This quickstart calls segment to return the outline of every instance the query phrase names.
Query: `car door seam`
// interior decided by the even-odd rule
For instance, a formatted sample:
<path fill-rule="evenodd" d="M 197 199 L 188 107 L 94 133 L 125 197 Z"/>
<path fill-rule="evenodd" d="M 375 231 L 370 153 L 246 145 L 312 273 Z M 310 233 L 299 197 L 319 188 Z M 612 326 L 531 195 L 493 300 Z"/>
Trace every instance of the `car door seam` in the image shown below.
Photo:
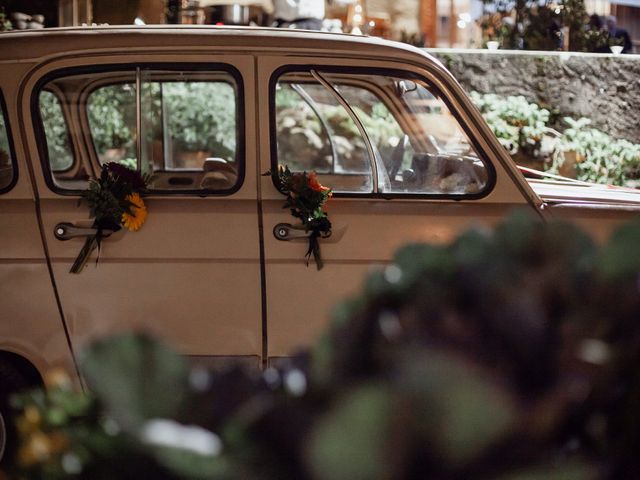
<path fill-rule="evenodd" d="M 266 277 L 266 263 L 263 210 L 262 191 L 262 176 L 260 171 L 261 159 L 260 153 L 261 133 L 260 122 L 261 102 L 256 102 L 255 99 L 259 99 L 258 57 L 253 54 L 254 100 L 255 110 L 254 123 L 253 127 L 256 135 L 255 154 L 255 166 L 256 182 L 257 204 L 258 228 L 261 296 L 261 365 L 264 370 L 268 365 L 268 327 Z"/>

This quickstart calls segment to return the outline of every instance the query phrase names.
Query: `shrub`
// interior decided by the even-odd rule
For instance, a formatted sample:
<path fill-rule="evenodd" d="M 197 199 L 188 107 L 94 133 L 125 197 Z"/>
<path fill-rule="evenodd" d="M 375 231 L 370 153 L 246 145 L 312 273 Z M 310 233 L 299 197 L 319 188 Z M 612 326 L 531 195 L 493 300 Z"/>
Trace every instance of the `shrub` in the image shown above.
<path fill-rule="evenodd" d="M 46 393 L 39 391 L 24 395 L 16 402 L 24 411 L 19 423 L 22 436 L 17 465 L 20 478 L 241 478 L 274 479 L 465 478 L 632 479 L 640 474 L 637 446 L 640 439 L 640 298 L 638 291 L 640 256 L 633 253 L 640 241 L 640 224 L 624 226 L 602 250 L 575 227 L 557 222 L 546 226 L 519 215 L 499 226 L 493 234 L 471 230 L 445 246 L 411 245 L 399 250 L 391 264 L 367 277 L 362 293 L 339 306 L 332 327 L 312 350 L 291 359 L 288 365 L 258 373 L 237 368 L 217 373 L 188 368 L 184 359 L 148 337 L 131 335 L 102 341 L 92 346 L 84 358 L 83 371 L 93 395 L 74 394 L 64 383 Z"/>
<path fill-rule="evenodd" d="M 471 92 L 472 99 L 478 107 L 489 125 L 503 146 L 512 154 L 518 153 L 519 149 L 532 150 L 540 141 L 545 133 L 550 114 L 548 110 L 541 108 L 534 103 L 529 103 L 524 96 L 509 96 L 503 97 L 493 94 L 481 94 L 477 92 Z"/>
<path fill-rule="evenodd" d="M 565 161 L 565 152 L 576 152 L 578 161 L 575 166 L 576 178 L 584 181 L 625 186 L 637 186 L 640 175 L 640 145 L 621 139 L 614 139 L 609 135 L 591 126 L 591 120 L 586 118 L 574 119 L 570 117 L 564 117 L 564 121 L 568 126 L 561 134 L 556 151 L 550 154 L 542 166 L 553 173 L 559 173 Z M 514 96 L 500 97 L 496 95 L 471 92 L 472 99 L 480 110 L 488 124 L 502 145 L 514 156 L 518 155 L 517 160 L 521 159 L 520 152 L 533 158 L 541 155 L 541 142 L 544 135 L 551 131 L 548 127 L 550 112 L 533 103 L 529 103 L 523 96 Z"/>
<path fill-rule="evenodd" d="M 617 140 L 601 131 L 590 126 L 591 120 L 584 118 L 576 120 L 565 116 L 564 120 L 570 127 L 564 130 L 560 146 L 563 151 L 572 151 L 577 153 L 579 160 L 576 164 L 577 178 L 581 180 L 619 185 L 634 184 L 639 175 L 640 161 L 640 145 L 632 143 L 626 140 Z M 552 167 L 554 171 L 558 170 L 562 162 L 556 161 Z"/>

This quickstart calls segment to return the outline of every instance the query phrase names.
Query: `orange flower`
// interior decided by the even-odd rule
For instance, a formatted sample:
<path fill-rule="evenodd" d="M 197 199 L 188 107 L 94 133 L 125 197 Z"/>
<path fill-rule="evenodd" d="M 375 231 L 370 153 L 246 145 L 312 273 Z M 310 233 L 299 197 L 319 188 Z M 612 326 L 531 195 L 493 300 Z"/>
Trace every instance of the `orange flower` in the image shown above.
<path fill-rule="evenodd" d="M 311 189 L 317 192 L 322 192 L 327 191 L 330 189 L 327 187 L 325 187 L 320 184 L 317 178 L 317 176 L 316 172 L 311 172 L 308 176 L 308 182 L 310 189 Z"/>
<path fill-rule="evenodd" d="M 144 222 L 145 222 L 147 214 L 147 209 L 142 199 L 138 193 L 133 193 L 127 196 L 126 199 L 131 204 L 130 209 L 131 213 L 125 212 L 122 216 L 122 224 L 131 231 L 138 231 Z"/>

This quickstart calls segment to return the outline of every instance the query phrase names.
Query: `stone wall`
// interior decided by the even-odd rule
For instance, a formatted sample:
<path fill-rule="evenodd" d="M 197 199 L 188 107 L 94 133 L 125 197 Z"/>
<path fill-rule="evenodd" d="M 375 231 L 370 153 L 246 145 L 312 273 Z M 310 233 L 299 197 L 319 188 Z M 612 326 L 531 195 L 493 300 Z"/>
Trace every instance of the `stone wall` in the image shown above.
<path fill-rule="evenodd" d="M 460 82 L 467 91 L 475 90 L 482 93 L 494 93 L 504 95 L 523 95 L 529 100 L 558 113 L 557 128 L 562 125 L 560 118 L 566 116 L 591 118 L 595 126 L 616 138 L 623 138 L 640 144 L 640 55 L 628 55 L 580 54 L 565 52 L 512 52 L 504 51 L 431 49 L 430 52 L 440 59 Z"/>

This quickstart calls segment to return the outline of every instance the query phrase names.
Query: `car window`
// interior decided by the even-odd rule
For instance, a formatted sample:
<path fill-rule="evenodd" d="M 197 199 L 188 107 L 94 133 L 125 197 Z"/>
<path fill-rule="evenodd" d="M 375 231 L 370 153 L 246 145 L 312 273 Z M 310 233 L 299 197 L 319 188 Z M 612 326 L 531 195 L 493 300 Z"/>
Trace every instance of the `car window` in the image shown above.
<path fill-rule="evenodd" d="M 136 153 L 136 88 L 134 78 L 132 81 L 98 87 L 89 94 L 87 101 L 87 113 L 91 136 L 100 163 L 115 162 L 121 163 L 133 168 L 137 168 Z"/>
<path fill-rule="evenodd" d="M 65 171 L 72 167 L 73 161 L 73 155 L 70 144 L 69 132 L 60 101 L 56 95 L 50 91 L 43 90 L 40 94 L 40 113 L 46 137 L 47 151 L 51 169 L 55 172 Z"/>
<path fill-rule="evenodd" d="M 143 68 L 125 71 L 119 70 L 82 73 L 54 79 L 46 84 L 40 96 L 41 112 L 52 111 L 51 101 L 46 95 L 47 89 L 56 90 L 58 127 L 46 120 L 52 115 L 41 114 L 47 145 L 48 160 L 54 187 L 77 190 L 83 189 L 90 175 L 99 171 L 100 165 L 109 162 L 117 162 L 151 175 L 150 190 L 163 192 L 230 193 L 238 188 L 242 180 L 243 167 L 240 146 L 242 126 L 239 77 L 226 70 L 190 70 Z M 61 145 L 61 130 L 66 131 L 68 125 L 76 126 L 70 137 L 79 143 L 79 151 L 84 152 L 75 158 L 69 153 L 72 166 L 63 171 L 59 166 L 60 155 L 50 147 Z"/>
<path fill-rule="evenodd" d="M 278 165 L 287 166 L 293 171 L 308 171 L 315 170 L 320 176 L 323 183 L 330 184 L 335 191 L 348 192 L 372 192 L 373 186 L 372 164 L 365 141 L 349 111 L 345 108 L 331 91 L 314 79 L 310 73 L 296 73 L 282 76 L 277 82 L 275 96 L 275 116 L 277 155 Z"/>
<path fill-rule="evenodd" d="M 1 112 L 0 119 L 0 191 L 3 191 L 11 187 L 14 179 L 15 175 L 9 136 L 3 99 L 0 97 Z"/>
<path fill-rule="evenodd" d="M 154 174 L 157 184 L 165 179 L 166 183 L 157 187 L 179 189 L 182 183 L 172 184 L 174 179 L 198 178 L 200 189 L 223 190 L 233 188 L 238 180 L 238 144 L 237 89 L 233 77 L 225 72 L 212 77 L 204 74 L 147 71 L 143 73 L 142 92 L 142 109 L 144 113 L 142 124 L 142 170 Z M 196 173 L 204 171 L 203 176 Z"/>
<path fill-rule="evenodd" d="M 377 191 L 381 193 L 438 196 L 477 196 L 487 189 L 489 182 L 489 170 L 480 158 L 459 122 L 447 105 L 427 83 L 409 74 L 405 76 L 395 74 L 324 71 L 314 71 L 314 77 L 319 78 L 327 91 L 334 91 L 354 114 L 366 133 L 364 140 L 370 143 L 376 165 Z M 306 160 L 309 151 L 319 152 L 313 146 L 314 136 L 298 137 L 296 147 L 290 149 L 296 156 L 296 161 L 304 165 L 306 169 L 316 169 L 317 161 L 310 162 Z M 287 118 L 277 122 L 278 164 L 293 164 L 282 152 L 283 140 L 294 136 L 279 125 L 287 121 L 295 129 L 300 126 Z M 332 126 L 336 121 L 312 103 L 306 110 L 307 117 L 315 117 L 315 124 L 325 122 Z M 335 128 L 327 128 L 323 146 L 336 141 Z M 303 76 L 300 72 L 280 76 L 279 84 L 284 79 Z M 339 180 L 332 183 L 331 179 L 325 183 L 341 193 Z M 276 91 L 276 118 L 279 119 L 278 96 Z M 334 170 L 335 175 L 345 174 L 340 170 Z M 310 97 L 313 103 L 318 94 Z M 310 87 L 301 85 L 306 91 Z"/>

